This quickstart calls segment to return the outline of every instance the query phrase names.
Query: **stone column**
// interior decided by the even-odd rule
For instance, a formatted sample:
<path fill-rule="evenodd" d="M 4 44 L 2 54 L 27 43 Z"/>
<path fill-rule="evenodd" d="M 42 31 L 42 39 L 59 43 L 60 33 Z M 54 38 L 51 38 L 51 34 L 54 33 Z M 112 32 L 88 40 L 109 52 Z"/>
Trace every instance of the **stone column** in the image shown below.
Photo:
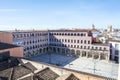
<path fill-rule="evenodd" d="M 75 56 L 77 56 L 77 55 L 76 51 L 78 50 L 74 49 L 75 50 L 75 54 L 74 52 Z"/>
<path fill-rule="evenodd" d="M 106 60 L 109 61 L 109 58 L 107 53 L 106 56 Z"/>
<path fill-rule="evenodd" d="M 44 47 L 44 53 L 46 53 L 46 49 Z"/>
<path fill-rule="evenodd" d="M 80 51 L 80 57 L 82 57 L 82 51 Z"/>
<path fill-rule="evenodd" d="M 98 60 L 102 59 L 101 58 L 101 53 L 99 53 L 99 57 Z"/>
<path fill-rule="evenodd" d="M 92 57 L 94 60 L 94 52 L 92 52 Z"/>
<path fill-rule="evenodd" d="M 66 53 L 66 49 L 64 49 L 65 51 L 65 55 Z"/>
<path fill-rule="evenodd" d="M 62 54 L 62 48 L 60 48 L 60 54 Z"/>
<path fill-rule="evenodd" d="M 56 47 L 55 50 L 56 48 L 56 53 L 58 53 L 58 51 Z"/>
<path fill-rule="evenodd" d="M 88 52 L 86 52 L 86 56 L 88 59 Z"/>
<path fill-rule="evenodd" d="M 41 53 L 43 53 L 43 47 L 41 50 Z"/>

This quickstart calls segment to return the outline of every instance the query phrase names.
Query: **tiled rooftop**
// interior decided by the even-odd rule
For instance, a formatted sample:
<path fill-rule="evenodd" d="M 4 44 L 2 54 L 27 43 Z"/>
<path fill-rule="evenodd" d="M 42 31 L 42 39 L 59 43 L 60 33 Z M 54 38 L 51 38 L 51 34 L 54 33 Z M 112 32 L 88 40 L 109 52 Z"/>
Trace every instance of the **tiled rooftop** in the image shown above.
<path fill-rule="evenodd" d="M 51 32 L 89 32 L 91 30 L 83 29 L 78 29 L 74 30 L 48 30 Z"/>
<path fill-rule="evenodd" d="M 58 76 L 59 78 L 59 75 L 55 73 L 55 72 L 48 68 L 44 69 L 36 74 L 40 77 L 38 78 L 41 78 L 41 80 L 55 80 Z"/>
<path fill-rule="evenodd" d="M 107 40 L 109 41 L 116 42 L 120 42 L 120 40 L 110 39 Z"/>
<path fill-rule="evenodd" d="M 99 30 L 93 29 L 59 29 L 55 30 L 12 30 L 7 32 L 87 32 L 92 31 L 93 32 L 97 32 Z"/>
<path fill-rule="evenodd" d="M 67 78 L 64 80 L 81 80 L 74 75 L 74 74 L 72 74 Z"/>
<path fill-rule="evenodd" d="M 36 69 L 31 63 L 28 63 L 21 65 L 10 68 L 0 71 L 0 77 L 4 77 L 11 80 L 15 80 L 28 74 L 31 73 L 31 72 L 36 70 Z"/>
<path fill-rule="evenodd" d="M 8 60 L 0 62 L 0 71 L 13 67 L 18 65 L 19 63 L 19 61 L 15 58 L 9 58 Z"/>
<path fill-rule="evenodd" d="M 110 46 L 110 44 L 106 44 L 100 43 L 91 43 L 94 45 L 106 46 Z"/>
<path fill-rule="evenodd" d="M 0 50 L 8 49 L 11 48 L 18 47 L 20 46 L 12 45 L 14 44 L 2 43 L 0 41 Z"/>
<path fill-rule="evenodd" d="M 27 63 L 19 66 L 14 67 L 13 71 L 13 75 L 12 79 L 15 80 L 30 73 L 33 73 L 31 72 L 36 70 L 36 69 L 31 63 Z"/>
<path fill-rule="evenodd" d="M 10 76 L 11 78 L 11 73 L 13 69 L 14 68 L 8 68 L 8 69 L 1 71 L 0 72 L 0 77 L 4 79 L 1 79 L 0 80 L 4 80 L 5 78 L 5 80 L 9 80 Z"/>

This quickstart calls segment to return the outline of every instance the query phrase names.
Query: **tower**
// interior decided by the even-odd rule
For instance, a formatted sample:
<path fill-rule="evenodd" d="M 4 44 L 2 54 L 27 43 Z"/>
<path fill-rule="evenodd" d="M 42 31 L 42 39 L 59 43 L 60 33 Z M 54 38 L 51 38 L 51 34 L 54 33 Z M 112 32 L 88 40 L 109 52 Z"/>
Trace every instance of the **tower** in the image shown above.
<path fill-rule="evenodd" d="M 112 25 L 110 25 L 109 27 L 108 25 L 107 32 L 112 32 Z"/>
<path fill-rule="evenodd" d="M 92 29 L 95 29 L 95 25 L 93 23 L 92 25 Z"/>

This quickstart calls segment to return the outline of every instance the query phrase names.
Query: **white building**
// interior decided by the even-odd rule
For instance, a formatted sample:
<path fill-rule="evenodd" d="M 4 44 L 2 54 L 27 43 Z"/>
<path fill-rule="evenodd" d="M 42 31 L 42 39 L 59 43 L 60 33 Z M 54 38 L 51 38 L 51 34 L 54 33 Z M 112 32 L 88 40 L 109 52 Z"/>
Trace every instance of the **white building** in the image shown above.
<path fill-rule="evenodd" d="M 117 62 L 119 62 L 119 58 L 120 50 L 120 40 L 116 40 L 108 39 L 108 41 L 110 44 L 110 59 L 115 60 Z"/>

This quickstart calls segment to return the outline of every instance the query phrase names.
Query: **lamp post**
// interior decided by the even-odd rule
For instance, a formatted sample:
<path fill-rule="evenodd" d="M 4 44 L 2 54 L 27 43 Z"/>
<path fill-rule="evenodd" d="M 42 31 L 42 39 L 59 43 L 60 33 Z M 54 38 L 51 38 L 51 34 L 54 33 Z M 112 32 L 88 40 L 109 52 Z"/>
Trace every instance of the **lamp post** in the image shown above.
<path fill-rule="evenodd" d="M 96 66 L 96 60 L 94 58 L 93 54 L 95 54 L 95 53 L 91 48 L 91 51 L 90 52 L 92 53 L 93 63 L 94 63 L 93 66 L 94 64 L 93 69 L 93 73 L 95 74 L 96 69 L 97 71 Z"/>
<path fill-rule="evenodd" d="M 94 75 L 96 70 L 97 70 L 96 67 L 96 60 L 94 59 L 93 58 L 94 62 L 94 69 L 93 67 Z"/>

